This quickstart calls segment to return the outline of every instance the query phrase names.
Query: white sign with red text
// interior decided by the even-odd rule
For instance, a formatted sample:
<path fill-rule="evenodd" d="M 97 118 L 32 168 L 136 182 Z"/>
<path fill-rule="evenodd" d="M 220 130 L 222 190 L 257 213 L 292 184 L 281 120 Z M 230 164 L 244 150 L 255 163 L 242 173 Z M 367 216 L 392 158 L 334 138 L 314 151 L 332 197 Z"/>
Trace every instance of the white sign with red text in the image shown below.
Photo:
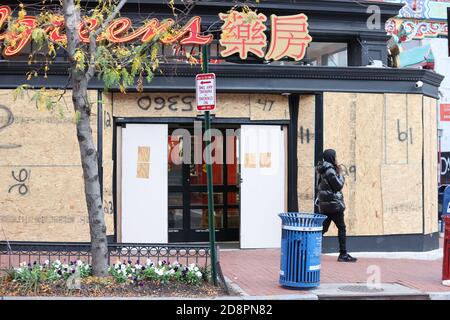
<path fill-rule="evenodd" d="M 210 111 L 215 110 L 216 106 L 216 78 L 215 74 L 211 73 L 205 74 L 198 74 L 196 77 L 196 93 L 197 111 Z"/>

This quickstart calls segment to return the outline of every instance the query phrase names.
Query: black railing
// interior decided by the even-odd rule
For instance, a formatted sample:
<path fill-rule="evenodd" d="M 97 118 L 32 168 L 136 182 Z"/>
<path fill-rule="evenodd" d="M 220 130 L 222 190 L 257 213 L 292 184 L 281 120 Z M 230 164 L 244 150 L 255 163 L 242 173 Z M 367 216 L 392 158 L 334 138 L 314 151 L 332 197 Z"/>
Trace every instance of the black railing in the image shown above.
<path fill-rule="evenodd" d="M 208 245 L 148 244 L 117 243 L 119 244 L 108 244 L 108 252 L 110 265 L 118 261 L 145 264 L 149 258 L 154 263 L 161 261 L 172 262 L 177 261 L 181 264 L 186 265 L 193 263 L 199 266 L 209 267 L 210 263 L 210 249 Z M 90 243 L 36 243 L 14 242 L 0 242 L 0 270 L 3 270 L 15 267 L 19 267 L 20 263 L 32 264 L 35 262 L 41 264 L 47 260 L 52 261 L 57 259 L 64 263 L 68 263 L 71 261 L 80 260 L 86 263 L 91 263 Z"/>

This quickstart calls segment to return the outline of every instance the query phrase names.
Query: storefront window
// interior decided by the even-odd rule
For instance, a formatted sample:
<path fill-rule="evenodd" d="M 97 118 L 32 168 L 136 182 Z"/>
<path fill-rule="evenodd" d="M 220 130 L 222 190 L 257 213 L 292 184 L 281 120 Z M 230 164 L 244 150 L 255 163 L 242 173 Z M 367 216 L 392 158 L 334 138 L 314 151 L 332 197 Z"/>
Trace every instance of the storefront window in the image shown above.
<path fill-rule="evenodd" d="M 300 62 L 305 65 L 316 66 L 325 66 L 348 67 L 348 59 L 347 57 L 348 53 L 347 44 L 345 43 L 314 42 L 308 47 L 306 57 Z"/>
<path fill-rule="evenodd" d="M 168 212 L 168 228 L 171 229 L 182 229 L 183 227 L 183 209 L 169 209 Z"/>
<path fill-rule="evenodd" d="M 191 229 L 208 229 L 208 211 L 207 207 L 202 209 L 190 209 L 191 219 Z M 219 229 L 223 228 L 223 208 L 216 208 L 214 209 L 215 213 L 215 228 Z"/>
<path fill-rule="evenodd" d="M 240 224 L 240 221 L 239 208 L 228 208 L 227 212 L 227 216 L 228 228 L 239 228 Z"/>
<path fill-rule="evenodd" d="M 181 161 L 183 154 L 183 138 L 180 136 L 176 136 L 170 135 L 168 139 L 168 182 L 169 186 L 181 186 L 183 182 L 182 180 L 183 166 Z"/>
<path fill-rule="evenodd" d="M 195 192 L 191 193 L 191 205 L 208 205 L 208 193 L 206 192 Z M 223 205 L 223 194 L 221 193 L 214 193 L 214 204 L 217 205 Z"/>
<path fill-rule="evenodd" d="M 180 193 L 169 193 L 168 198 L 168 203 L 169 207 L 172 206 L 182 206 L 183 204 L 183 195 L 180 191 Z"/>

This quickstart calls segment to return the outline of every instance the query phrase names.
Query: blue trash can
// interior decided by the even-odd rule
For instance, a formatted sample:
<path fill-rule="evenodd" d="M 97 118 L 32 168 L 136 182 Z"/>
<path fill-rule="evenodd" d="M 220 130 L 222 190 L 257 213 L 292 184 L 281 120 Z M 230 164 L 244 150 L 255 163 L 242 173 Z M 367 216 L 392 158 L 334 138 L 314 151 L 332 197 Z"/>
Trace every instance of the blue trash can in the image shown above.
<path fill-rule="evenodd" d="M 319 214 L 291 213 L 281 213 L 279 215 L 282 220 L 281 256 L 280 271 L 280 278 L 279 282 L 282 286 L 298 288 L 317 287 L 320 283 L 320 275 L 322 247 L 322 236 L 323 222 L 326 218 L 326 216 Z"/>

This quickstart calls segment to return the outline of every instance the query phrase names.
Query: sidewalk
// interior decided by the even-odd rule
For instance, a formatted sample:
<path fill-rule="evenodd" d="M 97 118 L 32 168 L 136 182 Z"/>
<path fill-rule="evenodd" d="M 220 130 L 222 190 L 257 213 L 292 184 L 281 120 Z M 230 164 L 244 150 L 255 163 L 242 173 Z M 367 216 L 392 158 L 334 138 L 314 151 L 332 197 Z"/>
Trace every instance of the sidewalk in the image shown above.
<path fill-rule="evenodd" d="M 411 289 L 423 293 L 450 293 L 450 287 L 443 286 L 441 281 L 442 271 L 442 258 L 431 260 L 380 258 L 372 258 L 360 257 L 356 263 L 339 263 L 334 255 L 323 255 L 321 273 L 321 287 L 329 287 L 336 284 L 365 284 L 374 273 L 374 270 L 379 270 L 381 284 L 392 284 L 404 286 L 406 290 Z M 280 249 L 259 249 L 257 250 L 223 250 L 220 254 L 220 264 L 225 277 L 240 288 L 243 294 L 254 296 L 265 296 L 310 294 L 312 290 L 298 290 L 283 288 L 278 283 L 279 277 Z"/>

